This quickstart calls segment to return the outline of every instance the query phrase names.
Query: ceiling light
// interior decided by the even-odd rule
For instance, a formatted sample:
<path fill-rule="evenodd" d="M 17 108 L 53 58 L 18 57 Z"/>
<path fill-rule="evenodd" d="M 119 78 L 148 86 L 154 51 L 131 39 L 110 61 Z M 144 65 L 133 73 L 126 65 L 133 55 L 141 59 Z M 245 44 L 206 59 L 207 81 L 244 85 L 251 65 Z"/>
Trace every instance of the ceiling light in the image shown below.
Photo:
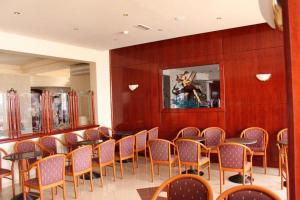
<path fill-rule="evenodd" d="M 20 15 L 22 13 L 15 11 L 17 12 L 14 12 L 15 15 Z"/>
<path fill-rule="evenodd" d="M 74 27 L 73 29 L 74 31 L 78 31 L 80 29 L 78 27 Z"/>
<path fill-rule="evenodd" d="M 176 21 L 184 20 L 185 18 L 185 16 L 178 16 L 174 18 Z"/>
<path fill-rule="evenodd" d="M 223 18 L 221 17 L 216 17 L 217 20 L 221 20 Z"/>
<path fill-rule="evenodd" d="M 112 40 L 116 41 L 119 39 L 115 38 Z"/>
<path fill-rule="evenodd" d="M 142 24 L 138 24 L 136 27 L 143 30 L 149 30 L 152 28 L 150 27 Z"/>
<path fill-rule="evenodd" d="M 126 35 L 129 34 L 129 31 L 125 30 L 121 32 Z"/>
<path fill-rule="evenodd" d="M 129 16 L 129 14 L 127 13 L 123 13 L 124 18 L 125 17 Z"/>
<path fill-rule="evenodd" d="M 157 31 L 163 31 L 163 29 L 157 29 Z"/>

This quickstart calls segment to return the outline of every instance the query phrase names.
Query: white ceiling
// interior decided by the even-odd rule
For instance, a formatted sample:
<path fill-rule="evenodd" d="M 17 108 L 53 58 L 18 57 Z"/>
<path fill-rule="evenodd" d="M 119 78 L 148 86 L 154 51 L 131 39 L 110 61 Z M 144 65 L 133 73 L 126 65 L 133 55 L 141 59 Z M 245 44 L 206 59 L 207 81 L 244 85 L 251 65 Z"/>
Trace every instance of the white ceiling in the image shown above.
<path fill-rule="evenodd" d="M 0 31 L 8 32 L 80 46 L 102 50 L 127 46 L 177 37 L 218 30 L 243 26 L 266 22 L 260 13 L 259 0 L 21 0 L 0 0 Z M 139 24 L 143 24 L 153 28 L 148 31 L 141 30 L 134 27 Z M 185 16 L 185 19 L 177 21 L 173 19 L 179 16 Z M 129 30 L 128 36 L 120 33 L 125 30 Z M 127 17 L 123 16 L 124 13 L 128 13 Z M 17 16 L 14 12 L 21 12 Z M 223 17 L 218 21 L 216 17 Z M 72 30 L 77 27 L 80 30 Z M 157 31 L 161 29 L 164 31 Z"/>

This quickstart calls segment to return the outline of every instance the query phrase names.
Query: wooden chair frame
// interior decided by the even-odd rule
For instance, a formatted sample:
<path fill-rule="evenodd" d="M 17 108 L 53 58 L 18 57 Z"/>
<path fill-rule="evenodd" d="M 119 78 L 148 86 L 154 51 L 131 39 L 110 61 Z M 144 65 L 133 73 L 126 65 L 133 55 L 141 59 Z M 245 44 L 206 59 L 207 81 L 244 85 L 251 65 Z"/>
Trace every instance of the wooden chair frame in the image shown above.
<path fill-rule="evenodd" d="M 102 126 L 98 127 L 98 129 L 101 137 L 102 136 L 106 138 L 111 139 L 113 138 L 114 130 L 112 128 L 104 126 Z M 108 136 L 104 134 L 103 133 L 100 129 L 102 127 L 109 129 L 112 133 L 112 136 Z"/>
<path fill-rule="evenodd" d="M 187 173 L 187 166 L 196 166 L 198 174 L 199 174 L 200 171 L 202 166 L 204 166 L 203 170 L 205 168 L 209 169 L 208 170 L 208 174 L 209 180 L 211 179 L 210 166 L 210 148 L 207 147 L 201 143 L 200 142 L 188 139 L 178 139 L 175 144 L 178 153 L 179 169 L 179 173 L 182 174 L 181 170 L 181 166 L 184 165 L 185 165 L 186 171 Z M 195 143 L 197 146 L 197 156 L 198 160 L 195 164 L 195 162 L 185 162 L 181 161 L 178 147 L 177 143 L 179 142 L 188 142 Z M 202 157 L 201 153 L 205 153 L 207 158 L 208 158 L 208 162 L 201 163 L 201 157 Z M 202 147 L 205 151 L 203 152 L 201 151 Z"/>
<path fill-rule="evenodd" d="M 113 140 L 115 144 L 115 140 L 114 139 L 110 139 L 96 146 L 94 149 L 95 150 L 98 152 L 99 157 L 99 163 L 92 162 L 93 167 L 97 167 L 99 168 L 100 176 L 101 176 L 100 180 L 101 188 L 103 185 L 103 177 L 102 168 L 108 166 L 112 166 L 113 168 L 113 173 L 114 179 L 113 178 L 114 182 L 116 178 L 116 174 L 115 157 L 115 145 L 113 149 L 112 148 L 113 154 L 113 160 L 109 162 L 104 162 L 106 163 L 101 162 L 101 151 L 102 145 L 108 142 L 112 142 L 110 141 Z M 106 173 L 106 168 L 105 170 L 105 175 Z"/>
<path fill-rule="evenodd" d="M 80 147 L 68 153 L 66 157 L 67 159 L 71 160 L 72 171 L 70 173 L 66 173 L 66 176 L 72 176 L 73 178 L 73 184 L 75 195 L 76 200 L 78 196 L 77 186 L 78 188 L 79 182 L 79 176 L 83 176 L 83 184 L 84 182 L 84 178 L 85 178 L 84 174 L 89 173 L 90 175 L 90 191 L 93 192 L 93 176 L 92 171 L 93 173 L 92 162 L 92 156 L 91 159 L 91 167 L 87 169 L 83 170 L 79 172 L 73 172 L 75 171 L 74 167 L 75 165 L 74 161 L 73 157 L 74 158 L 73 154 L 78 151 L 79 151 L 83 148 L 85 148 L 90 147 L 92 152 L 93 152 L 93 149 L 91 145 L 85 145 L 87 146 Z"/>
<path fill-rule="evenodd" d="M 246 172 L 249 172 L 250 174 L 250 182 L 252 186 L 253 178 L 253 164 L 252 166 L 253 151 L 248 147 L 242 144 L 234 143 L 224 143 L 218 146 L 219 171 L 220 175 L 220 193 L 222 193 L 222 187 L 225 183 L 225 171 L 236 172 L 238 172 L 242 174 L 243 178 L 243 185 L 245 185 L 245 178 Z M 220 146 L 224 146 L 225 145 L 233 145 L 243 147 L 243 152 L 244 156 L 243 161 L 243 167 L 242 169 L 236 168 L 226 168 L 222 167 L 222 163 L 221 159 L 220 150 L 219 151 Z M 250 155 L 250 167 L 249 171 L 246 171 L 245 165 L 247 161 L 247 156 Z"/>
<path fill-rule="evenodd" d="M 261 192 L 272 198 L 270 199 L 277 200 L 281 200 L 281 198 L 276 194 L 270 190 L 266 188 L 260 186 L 254 185 L 239 185 L 241 186 L 236 186 L 229 189 L 225 191 L 218 196 L 216 200 L 227 200 L 228 196 L 233 193 L 244 190 L 252 190 L 256 191 Z"/>
<path fill-rule="evenodd" d="M 65 143 L 68 148 L 68 150 L 69 152 L 73 150 L 73 148 L 72 144 L 70 144 L 67 138 L 67 135 L 69 134 L 73 134 L 77 136 L 77 138 L 81 138 L 79 139 L 84 140 L 84 137 L 78 134 L 73 132 L 69 132 L 69 133 L 64 133 L 64 137 Z"/>
<path fill-rule="evenodd" d="M 178 175 L 171 178 L 163 182 L 155 192 L 151 199 L 152 200 L 157 200 L 159 196 L 160 193 L 166 188 L 168 188 L 171 183 L 181 179 L 192 178 L 197 180 L 203 184 L 207 188 L 208 192 L 208 196 L 207 200 L 213 200 L 213 192 L 211 184 L 205 179 L 202 177 L 197 175 L 189 174 L 181 174 L 183 175 Z"/>
<path fill-rule="evenodd" d="M 148 129 L 148 133 L 147 136 L 148 134 L 147 141 L 148 142 L 150 138 L 150 132 L 155 129 L 157 129 L 157 133 L 159 131 L 159 127 L 155 127 L 151 128 L 149 131 Z M 157 139 L 158 139 L 158 138 L 157 137 Z"/>
<path fill-rule="evenodd" d="M 30 185 L 26 185 L 25 179 L 22 179 L 23 191 L 23 196 L 24 200 L 26 200 L 27 189 L 33 188 L 34 189 L 39 191 L 40 195 L 40 199 L 43 200 L 43 190 L 45 190 L 51 188 L 52 192 L 52 199 L 54 199 L 54 187 L 56 190 L 57 186 L 62 186 L 63 192 L 63 199 L 66 200 L 66 196 L 65 177 L 65 170 L 63 170 L 63 180 L 57 183 L 45 186 L 42 186 L 41 183 L 41 176 L 40 172 L 39 163 L 47 159 L 55 157 L 64 157 L 64 161 L 65 159 L 65 155 L 61 154 L 55 154 L 57 155 L 52 155 L 38 161 L 37 161 L 31 165 L 30 166 L 28 170 L 24 170 L 23 173 L 31 173 L 29 172 L 33 169 L 36 169 L 37 173 L 37 178 L 38 176 L 39 183 L 37 187 Z M 65 161 L 63 163 L 63 169 L 65 169 Z"/>
<path fill-rule="evenodd" d="M 291 199 L 288 197 L 290 196 L 289 193 L 289 177 L 288 160 L 288 152 L 287 154 L 288 148 L 286 147 L 282 147 L 280 150 L 280 155 L 281 163 L 280 161 L 281 167 L 281 176 L 280 174 L 281 178 L 281 189 L 283 189 L 284 185 L 284 178 L 286 181 L 287 197 L 287 199 Z"/>
<path fill-rule="evenodd" d="M 87 140 L 92 140 L 92 137 L 91 139 L 87 133 L 89 131 L 93 130 L 94 131 L 98 131 L 99 139 L 101 138 L 101 134 L 99 130 L 100 129 L 95 129 L 91 128 L 93 129 L 88 129 L 84 131 L 84 138 Z"/>
<path fill-rule="evenodd" d="M 153 183 L 154 179 L 154 164 L 157 164 L 158 176 L 160 173 L 160 164 L 167 165 L 169 166 L 169 178 L 171 178 L 172 172 L 172 164 L 174 164 L 177 160 L 176 153 L 174 159 L 175 160 L 171 160 L 171 148 L 172 146 L 175 150 L 176 149 L 176 145 L 173 143 L 167 140 L 161 139 L 155 139 L 157 140 L 152 140 L 148 142 L 148 145 L 150 157 L 151 166 L 150 164 L 151 172 L 151 180 Z M 157 141 L 166 142 L 168 143 L 168 161 L 164 161 L 154 160 L 152 158 L 151 148 L 149 144 L 149 143 L 153 141 Z"/>
<path fill-rule="evenodd" d="M 39 141 L 40 146 L 41 146 L 49 152 L 51 152 L 51 155 L 57 154 L 57 152 L 52 152 L 52 150 L 47 148 L 47 147 L 42 144 L 41 141 L 43 138 L 52 138 L 56 140 L 54 141 L 56 141 L 63 146 L 67 148 L 68 148 L 68 145 L 61 140 L 53 136 L 44 136 L 40 138 Z"/>
<path fill-rule="evenodd" d="M 217 129 L 221 131 L 221 143 L 224 143 L 226 137 L 226 133 L 225 130 L 219 127 L 209 127 L 205 129 L 201 132 L 200 136 L 203 137 L 205 137 L 205 132 L 211 129 Z M 211 149 L 210 153 L 216 154 L 218 153 L 217 148 L 215 149 Z M 206 146 L 206 142 L 205 140 L 205 144 Z"/>
<path fill-rule="evenodd" d="M 147 141 L 148 131 L 146 130 L 142 130 L 144 131 L 141 131 L 135 134 L 135 144 L 137 144 L 137 136 L 142 134 L 146 134 L 146 139 L 145 144 L 143 148 L 139 148 L 139 150 L 136 145 L 135 147 L 136 161 L 136 165 L 138 169 L 138 153 L 144 151 L 145 159 L 145 163 L 147 163 Z"/>
<path fill-rule="evenodd" d="M 124 137 L 116 142 L 116 147 L 118 144 L 119 148 L 119 158 L 114 157 L 116 158 L 114 159 L 120 161 L 120 168 L 121 174 L 121 178 L 123 178 L 123 171 L 124 173 L 123 166 L 123 162 L 122 162 L 123 160 L 132 159 L 132 171 L 134 175 L 135 173 L 135 155 L 134 151 L 135 147 L 135 136 L 132 135 Z M 122 141 L 128 138 L 133 136 L 134 140 L 132 147 L 133 149 L 133 154 L 125 157 L 121 157 Z"/>
<path fill-rule="evenodd" d="M 242 131 L 241 135 L 239 136 L 242 138 L 246 137 L 245 136 L 245 132 L 249 130 L 250 129 L 259 129 L 263 132 L 264 136 L 263 135 L 264 139 L 263 137 L 264 143 L 264 151 L 262 152 L 257 152 L 253 151 L 253 155 L 256 156 L 262 156 L 263 158 L 263 162 L 264 172 L 266 175 L 267 171 L 267 150 L 269 138 L 268 133 L 265 129 L 258 127 L 250 127 Z"/>
<path fill-rule="evenodd" d="M 188 129 L 192 128 L 197 130 L 198 134 L 197 136 L 200 136 L 201 134 L 201 132 L 199 128 L 190 126 L 191 127 L 186 127 L 182 129 L 178 132 L 176 136 L 172 141 L 173 142 L 175 142 L 177 139 L 182 138 L 184 137 L 184 133 L 183 132 Z"/>
<path fill-rule="evenodd" d="M 277 134 L 277 139 L 278 155 L 278 161 L 279 167 L 278 168 L 279 176 L 281 176 L 281 165 L 282 167 L 281 162 L 281 148 L 283 148 L 283 145 L 280 145 L 278 142 L 282 140 L 283 134 L 283 133 L 289 129 L 285 128 L 283 129 L 281 129 Z"/>
<path fill-rule="evenodd" d="M 15 191 L 14 176 L 14 162 L 12 161 L 10 172 L 9 170 L 8 172 L 1 175 L 0 176 L 0 192 L 2 192 L 2 178 L 6 178 L 11 180 L 12 182 L 12 187 L 13 197 L 15 197 Z M 8 153 L 4 150 L 5 149 L 0 148 L 0 170 L 2 167 L 2 157 L 1 155 L 3 152 L 4 156 L 8 155 Z M 10 176 L 11 176 L 11 178 L 7 177 Z"/>

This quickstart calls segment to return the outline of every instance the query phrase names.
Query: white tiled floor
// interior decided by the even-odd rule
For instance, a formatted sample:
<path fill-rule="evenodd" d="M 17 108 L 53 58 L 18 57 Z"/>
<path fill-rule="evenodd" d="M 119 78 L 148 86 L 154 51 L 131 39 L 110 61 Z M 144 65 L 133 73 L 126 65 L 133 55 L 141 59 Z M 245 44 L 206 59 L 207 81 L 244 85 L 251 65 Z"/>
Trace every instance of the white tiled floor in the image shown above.
<path fill-rule="evenodd" d="M 107 176 L 104 177 L 104 187 L 100 187 L 100 183 L 99 179 L 94 179 L 94 192 L 89 192 L 89 181 L 85 181 L 85 185 L 80 184 L 79 189 L 79 199 L 97 200 L 101 199 L 110 200 L 118 200 L 122 199 L 131 200 L 138 200 L 141 198 L 135 189 L 159 186 L 162 182 L 168 178 L 168 168 L 165 166 L 161 166 L 161 171 L 160 176 L 156 175 L 153 184 L 150 179 L 149 163 L 145 164 L 143 159 L 141 158 L 139 167 L 134 176 L 132 173 L 131 163 L 124 164 L 125 167 L 124 178 L 120 180 L 119 164 L 117 164 L 117 178 L 115 182 L 113 181 L 111 169 L 108 168 L 107 172 Z M 286 189 L 282 190 L 280 188 L 280 178 L 278 175 L 278 170 L 273 168 L 269 168 L 267 175 L 263 175 L 263 169 L 255 166 L 254 171 L 254 184 L 266 187 L 277 193 L 282 199 L 286 199 Z M 212 178 L 211 182 L 214 192 L 214 199 L 219 195 L 219 173 L 217 164 L 212 164 Z M 4 188 L 2 193 L 0 193 L 0 199 L 7 200 L 11 198 L 11 188 Z M 73 186 L 71 182 L 67 182 L 67 199 L 74 199 Z M 224 190 L 233 186 L 238 185 L 233 183 L 232 183 L 226 179 Z M 51 195 L 50 191 L 45 191 L 45 199 L 51 199 Z M 59 190 L 56 199 L 62 199 L 61 190 Z M 173 176 L 178 173 L 177 166 L 173 171 Z M 236 173 L 226 173 L 225 176 L 228 177 Z M 207 172 L 205 171 L 204 177 L 207 177 Z"/>

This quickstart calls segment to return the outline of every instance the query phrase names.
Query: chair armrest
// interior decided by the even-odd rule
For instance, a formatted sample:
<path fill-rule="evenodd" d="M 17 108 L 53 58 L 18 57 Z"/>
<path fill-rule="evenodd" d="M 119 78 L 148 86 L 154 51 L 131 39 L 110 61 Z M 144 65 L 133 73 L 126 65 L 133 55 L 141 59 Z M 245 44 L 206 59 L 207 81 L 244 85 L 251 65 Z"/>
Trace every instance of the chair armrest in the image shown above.
<path fill-rule="evenodd" d="M 51 155 L 52 155 L 56 152 L 52 152 L 54 151 L 48 149 L 43 145 L 39 143 L 35 142 L 35 144 L 39 147 L 42 152 L 46 152 L 50 154 Z"/>

